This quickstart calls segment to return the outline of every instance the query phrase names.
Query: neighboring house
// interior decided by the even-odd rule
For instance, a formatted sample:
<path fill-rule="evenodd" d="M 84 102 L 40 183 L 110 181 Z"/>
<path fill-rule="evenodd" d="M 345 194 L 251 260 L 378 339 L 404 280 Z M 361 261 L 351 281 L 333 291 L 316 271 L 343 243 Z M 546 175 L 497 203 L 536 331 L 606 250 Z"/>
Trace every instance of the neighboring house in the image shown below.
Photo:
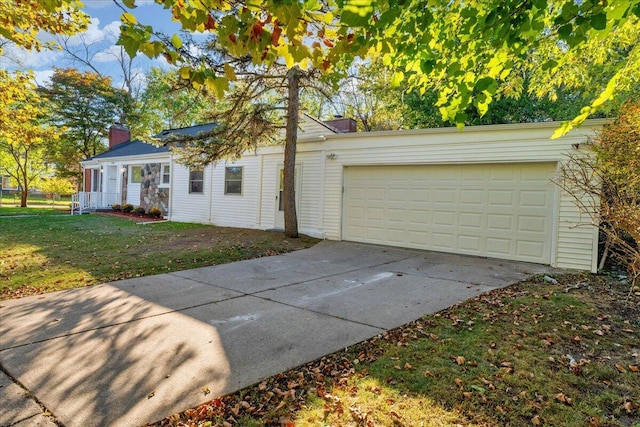
<path fill-rule="evenodd" d="M 3 176 L 0 176 L 0 181 L 1 185 L 0 189 L 4 192 L 16 192 L 20 191 L 20 187 L 16 185 L 14 185 L 15 180 L 11 177 L 7 175 Z"/>
<path fill-rule="evenodd" d="M 590 121 L 559 140 L 548 139 L 559 123 L 470 126 L 461 131 L 452 128 L 356 133 L 338 133 L 335 128 L 305 116 L 298 139 L 296 167 L 296 200 L 300 232 L 319 238 L 353 241 L 540 263 L 559 267 L 596 271 L 598 231 L 596 226 L 578 226 L 581 216 L 571 197 L 552 182 L 560 164 L 570 152 L 575 152 L 602 125 L 603 121 Z M 165 147 L 142 146 L 135 142 L 127 142 L 82 163 L 90 178 L 91 190 L 102 192 L 103 206 L 124 201 L 147 208 L 153 205 L 162 206 L 169 220 L 258 229 L 283 229 L 284 221 L 281 199 L 282 187 L 283 146 L 260 147 L 235 161 L 221 161 L 202 170 L 190 170 L 179 164 Z M 170 132 L 197 132 L 197 127 Z"/>

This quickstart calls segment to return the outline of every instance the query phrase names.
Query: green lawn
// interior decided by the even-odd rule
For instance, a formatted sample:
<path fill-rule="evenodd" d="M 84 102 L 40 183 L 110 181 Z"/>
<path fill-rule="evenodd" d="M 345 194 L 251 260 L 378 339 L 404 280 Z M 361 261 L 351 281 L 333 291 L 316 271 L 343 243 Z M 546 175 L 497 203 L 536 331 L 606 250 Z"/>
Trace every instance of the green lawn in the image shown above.
<path fill-rule="evenodd" d="M 30 195 L 28 199 L 28 206 L 63 206 L 68 208 L 71 201 L 71 196 L 63 197 L 59 200 L 52 200 L 44 196 L 38 195 Z M 7 192 L 3 192 L 2 199 L 2 207 L 11 206 L 16 206 L 20 204 L 20 193 L 10 194 L 5 193 Z"/>
<path fill-rule="evenodd" d="M 268 379 L 256 385 L 160 421 L 155 426 L 195 425 L 284 426 L 306 427 L 325 426 L 564 426 L 578 427 L 587 426 L 640 426 L 640 292 L 629 295 L 629 284 L 607 276 L 574 275 L 561 277 L 559 285 L 551 285 L 541 278 L 489 293 L 316 361 Z"/>
<path fill-rule="evenodd" d="M 5 299 L 134 277 L 192 268 L 275 254 L 311 246 L 318 240 L 310 238 L 288 239 L 281 233 L 242 229 L 224 228 L 195 224 L 164 222 L 142 225 L 133 220 L 98 214 L 75 216 L 67 214 L 55 214 L 50 208 L 49 215 L 27 216 L 0 216 L 0 254 L 0 299 Z"/>

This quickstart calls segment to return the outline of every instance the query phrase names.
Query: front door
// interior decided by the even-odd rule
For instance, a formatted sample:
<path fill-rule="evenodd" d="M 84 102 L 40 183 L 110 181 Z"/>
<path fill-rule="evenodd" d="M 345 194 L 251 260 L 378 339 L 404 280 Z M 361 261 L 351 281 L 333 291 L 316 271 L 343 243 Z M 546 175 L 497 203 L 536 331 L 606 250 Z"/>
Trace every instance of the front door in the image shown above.
<path fill-rule="evenodd" d="M 278 165 L 278 182 L 276 198 L 275 215 L 275 222 L 274 227 L 277 229 L 284 229 L 284 202 L 283 198 L 284 186 L 284 172 L 283 165 Z M 300 202 L 299 197 L 301 185 L 300 172 L 300 166 L 296 164 L 295 173 L 295 178 L 296 210 L 298 219 L 298 223 L 300 223 Z"/>
<path fill-rule="evenodd" d="M 119 203 L 118 199 L 117 182 L 117 178 L 118 170 L 117 166 L 111 166 L 111 165 L 107 167 L 106 186 L 103 196 L 104 196 L 104 202 L 103 206 L 109 207 L 114 204 Z"/>

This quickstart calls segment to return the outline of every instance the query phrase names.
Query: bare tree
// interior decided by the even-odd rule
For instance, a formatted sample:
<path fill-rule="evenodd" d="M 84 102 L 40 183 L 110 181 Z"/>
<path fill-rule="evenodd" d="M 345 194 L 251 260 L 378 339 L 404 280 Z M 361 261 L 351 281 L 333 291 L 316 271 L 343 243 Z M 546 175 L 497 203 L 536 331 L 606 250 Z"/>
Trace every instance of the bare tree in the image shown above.
<path fill-rule="evenodd" d="M 573 197 L 576 204 L 588 224 L 598 226 L 605 237 L 605 250 L 599 267 L 603 269 L 608 253 L 626 267 L 630 275 L 633 289 L 640 279 L 640 106 L 624 106 L 623 112 L 614 123 L 607 125 L 597 139 L 591 142 L 588 147 L 589 151 L 571 155 L 561 167 L 556 183 L 565 191 Z"/>

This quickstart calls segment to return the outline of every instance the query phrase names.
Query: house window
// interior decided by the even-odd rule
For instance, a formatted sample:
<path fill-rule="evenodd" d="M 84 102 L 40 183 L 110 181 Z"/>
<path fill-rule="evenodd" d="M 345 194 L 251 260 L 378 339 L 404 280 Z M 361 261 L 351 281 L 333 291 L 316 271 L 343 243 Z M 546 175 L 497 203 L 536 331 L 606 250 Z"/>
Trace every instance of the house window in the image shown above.
<path fill-rule="evenodd" d="M 166 164 L 164 165 L 162 165 L 162 184 L 170 184 L 170 165 Z"/>
<path fill-rule="evenodd" d="M 232 167 L 225 167 L 225 194 L 242 194 L 242 173 L 243 167 L 236 166 Z"/>
<path fill-rule="evenodd" d="M 100 192 L 101 190 L 101 169 L 92 169 L 91 180 L 91 190 L 89 191 L 96 192 Z"/>
<path fill-rule="evenodd" d="M 189 193 L 203 193 L 203 170 L 189 170 Z"/>
<path fill-rule="evenodd" d="M 130 183 L 141 183 L 142 179 L 142 166 L 131 166 L 130 169 L 129 179 Z"/>

